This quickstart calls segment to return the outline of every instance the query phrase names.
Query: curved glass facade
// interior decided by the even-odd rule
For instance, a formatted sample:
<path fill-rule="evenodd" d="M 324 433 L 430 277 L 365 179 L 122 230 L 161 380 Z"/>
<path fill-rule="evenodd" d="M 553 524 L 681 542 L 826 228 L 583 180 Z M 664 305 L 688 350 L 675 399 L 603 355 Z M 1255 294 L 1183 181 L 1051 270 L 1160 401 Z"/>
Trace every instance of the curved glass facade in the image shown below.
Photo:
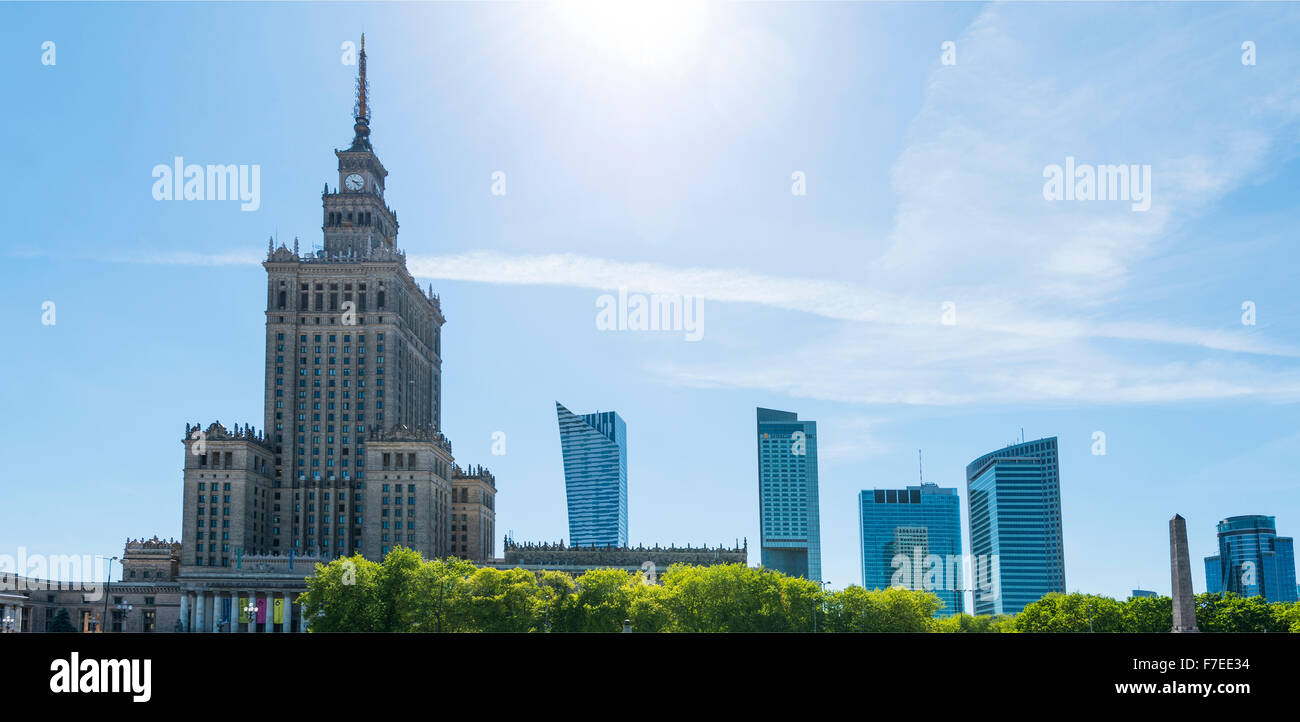
<path fill-rule="evenodd" d="M 976 614 L 1014 614 L 1051 592 L 1066 592 L 1065 583 L 1057 440 L 1052 437 L 1012 445 L 976 459 L 966 469 L 972 555 L 975 566 L 973 584 L 975 591 L 974 610 Z"/>
<path fill-rule="evenodd" d="M 1232 592 L 1242 596 L 1262 596 L 1269 602 L 1297 602 L 1296 572 L 1292 537 L 1277 537 L 1275 517 L 1260 515 L 1231 516 L 1217 524 L 1219 553 L 1205 558 L 1207 591 L 1214 593 Z"/>

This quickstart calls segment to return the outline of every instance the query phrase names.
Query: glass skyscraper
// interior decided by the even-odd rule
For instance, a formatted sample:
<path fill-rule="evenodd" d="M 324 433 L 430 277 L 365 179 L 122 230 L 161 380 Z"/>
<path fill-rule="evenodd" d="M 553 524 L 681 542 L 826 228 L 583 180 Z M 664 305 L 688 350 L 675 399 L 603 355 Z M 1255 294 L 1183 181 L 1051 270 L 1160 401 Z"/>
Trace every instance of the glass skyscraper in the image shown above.
<path fill-rule="evenodd" d="M 963 612 L 962 549 L 959 494 L 956 488 L 941 488 L 932 482 L 900 489 L 861 490 L 859 500 L 862 580 L 865 589 L 886 589 L 896 584 L 911 589 L 931 591 L 944 602 L 939 616 Z"/>
<path fill-rule="evenodd" d="M 599 412 L 578 416 L 557 402 L 556 404 L 565 476 L 570 543 L 575 546 L 624 547 L 628 543 L 627 462 L 627 434 L 625 421 L 615 412 Z"/>
<path fill-rule="evenodd" d="M 1066 591 L 1059 481 L 1057 439 L 1053 437 L 1011 445 L 976 459 L 966 467 L 973 579 L 975 614 L 1014 614 L 1049 593 Z"/>
<path fill-rule="evenodd" d="M 1297 602 L 1296 570 L 1292 537 L 1277 537 L 1274 517 L 1259 515 L 1231 516 L 1217 524 L 1219 553 L 1205 558 L 1207 591 L 1214 593 L 1232 592 L 1242 596 L 1262 596 L 1269 602 Z"/>
<path fill-rule="evenodd" d="M 757 408 L 757 438 L 762 566 L 817 582 L 821 581 L 820 537 L 816 421 L 798 421 L 797 413 Z"/>

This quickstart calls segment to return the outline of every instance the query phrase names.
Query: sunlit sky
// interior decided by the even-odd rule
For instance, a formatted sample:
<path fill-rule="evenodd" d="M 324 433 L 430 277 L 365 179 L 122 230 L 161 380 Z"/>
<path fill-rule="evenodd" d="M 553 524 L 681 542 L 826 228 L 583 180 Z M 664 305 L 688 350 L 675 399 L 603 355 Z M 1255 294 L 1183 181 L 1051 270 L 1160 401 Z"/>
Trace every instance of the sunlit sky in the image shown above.
<path fill-rule="evenodd" d="M 351 142 L 354 67 L 341 62 L 342 44 L 366 32 L 373 105 L 372 134 L 413 273 L 442 295 L 444 428 L 461 464 L 485 464 L 498 478 L 497 529 L 525 541 L 568 537 L 555 401 L 579 413 L 615 409 L 628 423 L 630 537 L 634 543 L 729 544 L 746 537 L 759 563 L 755 406 L 788 410 L 819 423 L 823 575 L 835 588 L 861 582 L 856 492 L 916 484 L 918 448 L 929 480 L 965 491 L 964 464 L 1018 437 L 1059 436 L 1067 587 L 1124 598 L 1133 587 L 1169 592 L 1167 519 L 1186 516 L 1197 592 L 1205 588 L 1200 558 L 1215 551 L 1214 522 L 1232 514 L 1275 514 L 1281 534 L 1299 534 L 1300 299 L 1296 298 L 1296 134 L 1300 108 L 1299 12 L 1291 5 L 751 3 L 623 8 L 537 4 L 180 4 L 0 5 L 0 53 L 8 78 L 4 129 L 9 207 L 2 271 L 6 416 L 0 554 L 119 554 L 126 537 L 179 536 L 184 423 L 262 423 L 264 269 L 267 237 L 320 244 L 320 187 L 336 181 L 334 150 Z M 243 213 L 236 202 L 155 202 L 150 169 L 179 155 L 191 162 L 260 165 L 260 209 Z M 595 299 L 618 289 L 701 296 L 705 330 L 697 343 L 671 332 L 599 332 Z M 1150 164 L 1154 199 L 1145 213 L 1120 202 L 1044 200 L 1042 170 L 1069 157 L 1088 164 Z M 56 302 L 57 324 L 41 325 L 41 304 Z M 506 432 L 506 455 L 491 455 L 492 432 Z M 1242 42 L 1256 43 L 1257 64 L 1242 65 Z M 41 65 L 44 41 L 56 42 L 56 65 Z M 956 42 L 956 65 L 940 62 L 943 42 Z M 1106 455 L 1092 455 L 1094 431 L 1106 433 Z M 943 303 L 955 303 L 956 325 L 940 323 Z M 1255 303 L 1256 325 L 1242 324 L 1243 302 Z M 791 193 L 793 173 L 805 175 L 807 195 Z M 495 172 L 505 173 L 506 195 L 491 194 Z"/>

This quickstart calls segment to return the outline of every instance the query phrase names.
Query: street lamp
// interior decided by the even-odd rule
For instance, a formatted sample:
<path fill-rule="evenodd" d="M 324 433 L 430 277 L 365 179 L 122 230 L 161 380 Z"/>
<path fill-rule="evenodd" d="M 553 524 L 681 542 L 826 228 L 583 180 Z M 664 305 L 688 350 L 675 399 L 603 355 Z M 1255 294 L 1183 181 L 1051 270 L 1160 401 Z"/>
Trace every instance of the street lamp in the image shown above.
<path fill-rule="evenodd" d="M 254 598 L 250 596 L 248 605 L 242 608 L 242 610 L 247 617 L 250 630 L 255 629 L 256 621 L 256 613 L 258 609 Z"/>
<path fill-rule="evenodd" d="M 133 605 L 126 603 L 118 603 L 115 607 L 114 617 L 122 620 L 123 631 L 125 631 L 126 625 L 126 618 L 133 609 Z"/>
<path fill-rule="evenodd" d="M 106 576 L 106 586 L 104 598 L 104 611 L 103 618 L 107 620 L 108 614 L 109 597 L 111 592 L 111 563 L 119 558 L 115 556 L 109 557 L 109 558 Z M 101 626 L 100 632 L 104 631 Z"/>
<path fill-rule="evenodd" d="M 15 632 L 15 618 L 11 615 L 6 615 L 3 619 L 3 633 L 11 633 Z"/>
<path fill-rule="evenodd" d="M 813 623 L 813 633 L 817 633 L 817 609 L 819 605 L 814 606 Z M 825 592 L 826 587 L 830 585 L 831 581 L 822 581 L 817 583 L 819 587 L 819 591 Z"/>

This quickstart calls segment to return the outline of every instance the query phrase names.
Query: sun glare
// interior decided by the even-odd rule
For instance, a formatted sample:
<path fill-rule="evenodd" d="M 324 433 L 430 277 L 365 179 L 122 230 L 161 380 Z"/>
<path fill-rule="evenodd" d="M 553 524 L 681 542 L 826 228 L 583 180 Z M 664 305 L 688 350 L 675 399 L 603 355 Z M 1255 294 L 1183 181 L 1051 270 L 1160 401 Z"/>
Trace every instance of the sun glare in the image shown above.
<path fill-rule="evenodd" d="M 694 63 L 702 44 L 702 37 L 708 24 L 709 4 L 701 0 L 660 0 L 653 2 L 610 0 L 563 0 L 554 4 L 559 23 L 572 40 L 591 50 L 601 60 L 623 64 L 630 70 L 673 76 L 684 71 Z"/>

